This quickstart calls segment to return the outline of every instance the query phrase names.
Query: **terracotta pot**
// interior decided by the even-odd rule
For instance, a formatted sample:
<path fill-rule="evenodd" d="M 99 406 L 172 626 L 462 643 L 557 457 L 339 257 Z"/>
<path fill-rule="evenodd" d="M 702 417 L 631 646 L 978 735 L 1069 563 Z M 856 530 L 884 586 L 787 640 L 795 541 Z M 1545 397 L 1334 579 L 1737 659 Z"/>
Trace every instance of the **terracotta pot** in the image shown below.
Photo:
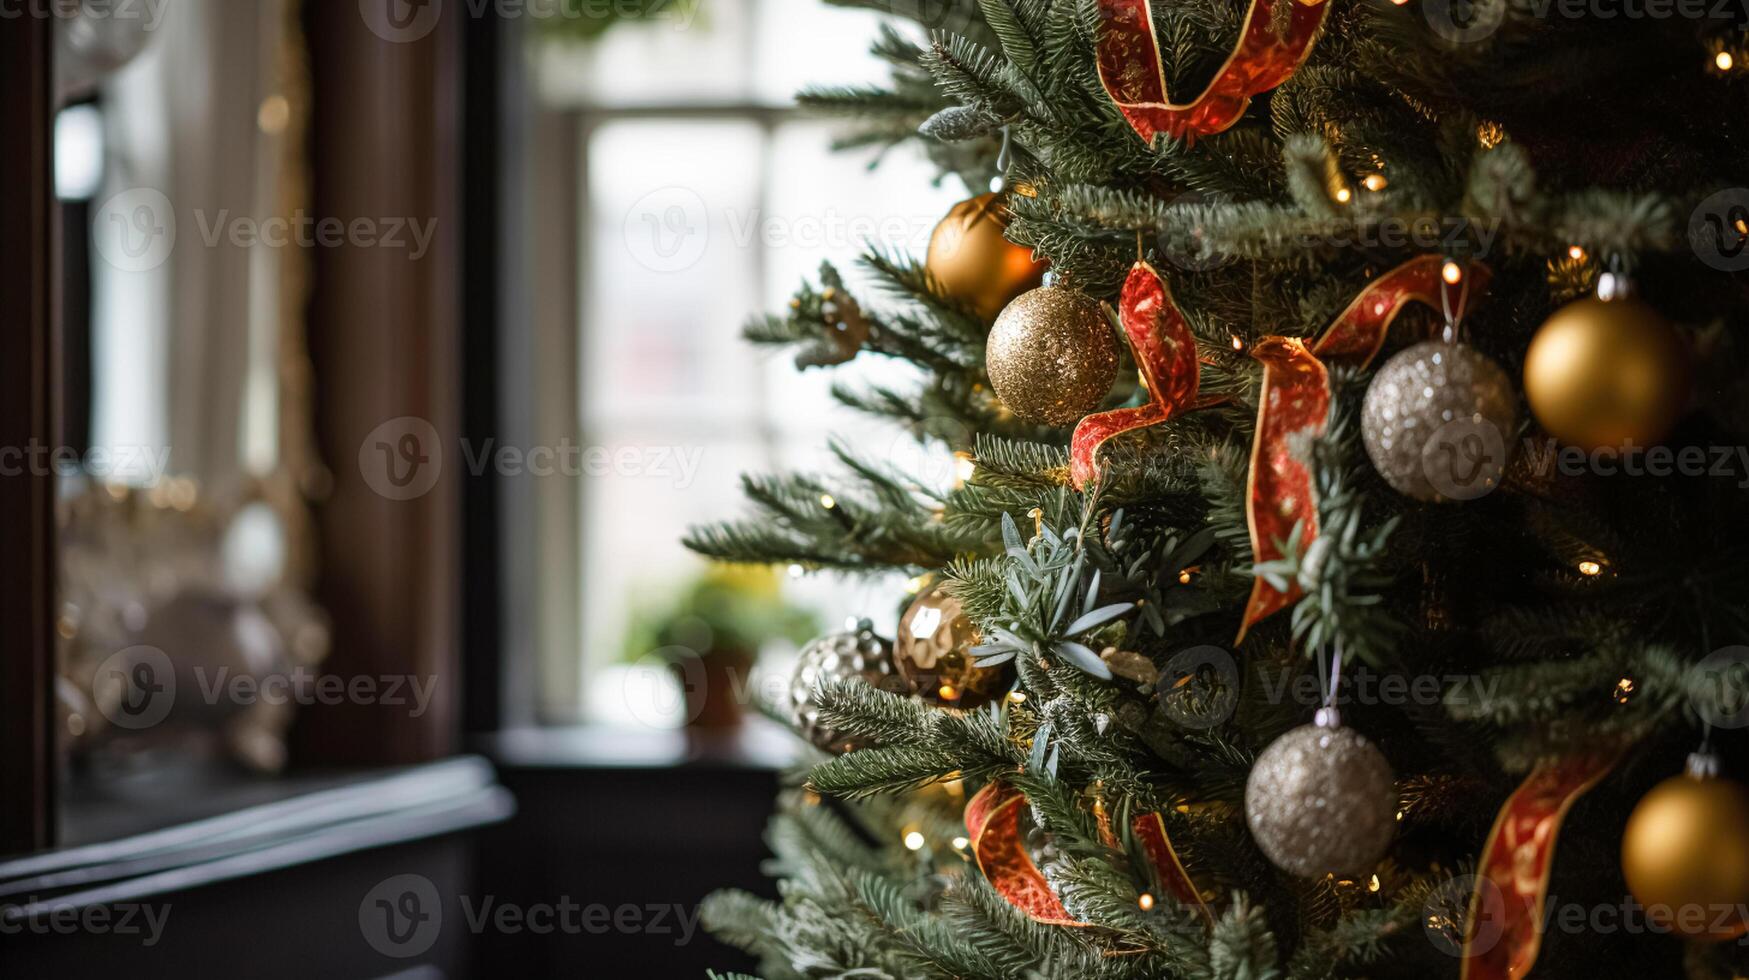
<path fill-rule="evenodd" d="M 738 649 L 713 649 L 698 657 L 675 662 L 670 665 L 682 688 L 686 707 L 686 728 L 722 729 L 740 726 L 744 712 L 742 700 L 750 691 L 748 680 L 754 661 L 753 653 Z"/>

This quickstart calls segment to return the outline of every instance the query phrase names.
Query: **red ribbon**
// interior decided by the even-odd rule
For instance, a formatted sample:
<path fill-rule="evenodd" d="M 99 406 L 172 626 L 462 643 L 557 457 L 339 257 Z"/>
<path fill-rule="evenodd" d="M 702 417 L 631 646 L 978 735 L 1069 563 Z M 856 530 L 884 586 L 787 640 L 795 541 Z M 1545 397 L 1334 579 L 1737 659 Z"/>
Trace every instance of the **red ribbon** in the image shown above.
<path fill-rule="evenodd" d="M 1227 130 L 1242 116 L 1252 97 L 1274 88 L 1290 78 L 1309 54 L 1330 7 L 1330 0 L 1254 0 L 1248 10 L 1238 45 L 1205 90 L 1192 101 L 1181 105 L 1170 102 L 1149 0 L 1099 0 L 1100 27 L 1097 43 L 1097 66 L 1103 87 L 1136 132 L 1149 144 L 1160 131 L 1182 141 Z"/>
<path fill-rule="evenodd" d="M 1611 752 L 1569 757 L 1537 766 L 1502 806 L 1488 838 L 1478 870 L 1476 887 L 1470 900 L 1461 980 L 1520 980 L 1530 971 L 1540 953 L 1542 912 L 1561 823 L 1571 806 L 1612 768 L 1619 754 Z"/>
<path fill-rule="evenodd" d="M 1020 806 L 1027 801 L 1023 792 L 999 780 L 986 785 L 968 803 L 964 814 L 972 852 L 983 874 L 1001 896 L 1031 918 L 1046 924 L 1079 927 L 1090 925 L 1070 916 L 1026 851 L 1020 829 Z M 1132 830 L 1159 875 L 1163 887 L 1176 900 L 1199 911 L 1206 921 L 1212 923 L 1212 915 L 1185 871 L 1171 843 L 1160 813 L 1152 812 L 1132 819 Z"/>
<path fill-rule="evenodd" d="M 1309 347 L 1296 338 L 1268 337 L 1255 344 L 1251 355 L 1265 366 L 1249 472 L 1247 515 L 1254 560 L 1259 564 L 1280 559 L 1296 524 L 1301 527 L 1299 545 L 1303 551 L 1318 536 L 1317 511 L 1311 472 L 1288 448 L 1288 435 L 1305 430 L 1321 435 L 1327 422 L 1329 399 L 1326 364 L 1339 359 L 1364 367 L 1378 354 L 1397 315 L 1411 302 L 1440 307 L 1444 258 L 1426 254 L 1409 260 L 1374 280 L 1342 312 L 1318 341 Z M 1280 592 L 1259 576 L 1255 579 L 1236 642 L 1242 642 L 1250 626 L 1298 600 L 1303 591 L 1293 582 Z M 1487 285 L 1490 270 L 1479 263 L 1471 263 L 1466 273 L 1471 294 L 1479 294 Z"/>
<path fill-rule="evenodd" d="M 1152 266 L 1138 260 L 1128 274 L 1119 299 L 1119 316 L 1151 398 L 1142 406 L 1118 409 L 1084 417 L 1077 426 L 1071 440 L 1071 478 L 1078 489 L 1098 477 L 1097 452 L 1104 443 L 1120 434 L 1163 423 L 1174 415 L 1198 406 L 1197 397 L 1200 374 L 1195 339 L 1171 295 L 1170 289 Z"/>

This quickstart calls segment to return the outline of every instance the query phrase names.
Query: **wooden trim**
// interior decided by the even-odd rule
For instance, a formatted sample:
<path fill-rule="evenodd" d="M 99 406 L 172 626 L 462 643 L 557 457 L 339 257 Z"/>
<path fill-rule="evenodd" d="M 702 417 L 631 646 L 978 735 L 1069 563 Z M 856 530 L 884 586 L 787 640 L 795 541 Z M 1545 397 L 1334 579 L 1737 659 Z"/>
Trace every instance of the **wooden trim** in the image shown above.
<path fill-rule="evenodd" d="M 0 448 L 54 447 L 58 440 L 54 395 L 59 371 L 53 318 L 55 234 L 51 160 L 52 126 L 52 18 L 43 17 L 0 17 L 0 130 L 7 146 L 0 154 L 0 348 Z M 0 475 L 0 711 L 0 854 L 47 847 L 53 840 L 54 739 L 53 734 L 55 558 L 54 479 L 50 472 L 32 472 Z"/>
<path fill-rule="evenodd" d="M 126 901 L 272 871 L 348 853 L 481 826 L 507 819 L 516 809 L 508 791 L 498 785 L 492 767 L 480 757 L 467 757 L 396 772 L 357 778 L 335 788 L 292 795 L 284 799 L 124 839 L 62 850 L 0 863 L 0 913 L 10 922 L 88 905 Z"/>
<path fill-rule="evenodd" d="M 299 713 L 293 757 L 305 764 L 392 764 L 432 760 L 453 751 L 459 706 L 458 650 L 461 555 L 461 487 L 467 471 L 459 440 L 461 225 L 460 25 L 461 5 L 447 5 L 434 31 L 413 42 L 390 41 L 366 28 L 357 4 L 311 3 L 307 25 L 314 79 L 311 135 L 314 213 L 346 222 L 366 218 L 429 222 L 434 231 L 428 253 L 414 260 L 409 250 L 346 244 L 315 249 L 309 344 L 315 380 L 315 431 L 320 454 L 333 470 L 332 493 L 315 515 L 321 559 L 317 598 L 332 617 L 334 648 L 322 670 L 340 677 L 407 677 L 437 686 L 429 711 L 415 717 L 405 705 L 363 704 L 316 705 Z M 359 453 L 380 425 L 408 417 L 419 420 L 419 450 L 437 461 L 435 482 L 408 499 L 392 499 L 368 478 Z M 403 432 L 389 436 L 396 445 L 405 445 Z"/>

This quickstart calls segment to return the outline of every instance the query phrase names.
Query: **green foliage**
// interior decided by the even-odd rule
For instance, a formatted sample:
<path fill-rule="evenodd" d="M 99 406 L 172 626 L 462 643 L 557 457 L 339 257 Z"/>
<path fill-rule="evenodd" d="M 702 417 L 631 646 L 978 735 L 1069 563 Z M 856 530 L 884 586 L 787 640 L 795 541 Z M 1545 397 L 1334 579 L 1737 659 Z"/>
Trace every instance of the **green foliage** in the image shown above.
<path fill-rule="evenodd" d="M 986 325 L 930 278 L 919 256 L 870 252 L 865 356 L 903 359 L 919 371 L 914 387 L 836 382 L 837 399 L 973 466 L 946 486 L 836 445 L 839 474 L 748 477 L 753 518 L 693 530 L 687 544 L 710 556 L 864 574 L 941 573 L 981 631 L 980 662 L 1011 677 L 1014 697 L 964 712 L 842 681 L 819 692 L 823 720 L 865 746 L 809 769 L 806 793 L 787 795 L 770 833 L 781 901 L 724 893 L 705 908 L 709 928 L 758 957 L 765 977 L 1417 978 L 1453 973 L 1457 964 L 1422 936 L 1426 902 L 1474 858 L 1494 812 L 1528 768 L 1551 756 L 1609 746 L 1628 759 L 1573 812 L 1576 854 L 1700 738 L 1704 720 L 1736 712 L 1736 685 L 1699 661 L 1717 647 L 1749 642 L 1749 510 L 1734 480 L 1566 478 L 1520 451 L 1499 492 L 1469 503 L 1422 505 L 1391 491 L 1366 460 L 1356 417 L 1369 372 L 1335 367 L 1327 430 L 1292 443 L 1314 478 L 1317 541 L 1303 522 L 1275 562 L 1252 555 L 1247 484 L 1262 375 L 1248 350 L 1264 336 L 1314 337 L 1382 270 L 1428 252 L 1487 262 L 1495 275 L 1466 317 L 1468 340 L 1516 374 L 1535 326 L 1617 260 L 1637 272 L 1648 298 L 1698 334 L 1711 359 L 1702 410 L 1677 436 L 1691 443 L 1740 446 L 1749 427 L 1749 322 L 1739 282 L 1693 258 L 1686 223 L 1707 193 L 1749 183 L 1742 143 L 1749 89 L 1701 72 L 1705 53 L 1736 34 L 1706 18 L 1649 25 L 1537 16 L 1533 5 L 1486 0 L 1499 29 L 1465 45 L 1439 35 L 1418 2 L 1337 4 L 1306 64 L 1226 132 L 1188 141 L 1139 141 L 1106 96 L 1093 64 L 1098 5 L 1090 0 L 854 0 L 925 28 L 882 32 L 873 53 L 893 67 L 889 86 L 810 89 L 800 101 L 848 122 L 840 146 L 913 147 L 972 189 L 996 176 L 1000 126 L 1012 137 L 1009 238 L 1033 248 L 1076 288 L 1109 301 L 1138 257 L 1163 273 L 1197 341 L 1205 406 L 1103 446 L 1101 482 L 1082 493 L 1069 485 L 1068 431 L 1024 423 L 1001 406 L 983 368 Z M 1398 776 L 1400 840 L 1373 882 L 1295 880 L 1269 865 L 1244 827 L 1244 785 L 1257 752 L 1316 708 L 1283 693 L 1318 677 L 1333 650 L 1384 681 L 1433 681 L 1432 696 L 1347 706 L 1343 717 L 1382 747 Z M 953 841 L 968 794 L 999 778 L 1026 792 L 1030 847 L 1054 893 L 1087 928 L 1041 925 L 1008 904 Z M 1199 91 L 1233 46 L 1244 5 L 1196 1 L 1152 6 L 1169 89 Z M 1679 957 L 1663 939 L 1609 935 L 1547 952 L 1538 969 L 1556 975 L 1670 975 Z M 1128 833 L 1128 816 L 1159 811 L 1188 870 L 1215 907 L 1214 924 L 1170 897 Z M 754 343 L 805 347 L 821 340 L 823 298 L 845 282 L 827 265 L 783 313 L 748 325 Z M 1555 869 L 1572 894 L 1620 894 L 1609 842 Z M 1257 578 L 1304 595 L 1231 646 Z M 1684 961 L 1692 977 L 1732 976 L 1741 955 L 1698 946 Z M 1385 356 L 1437 326 L 1437 312 L 1415 309 L 1397 320 Z M 1212 645 L 1230 655 L 1233 672 L 1180 670 L 1179 656 Z M 1146 399 L 1127 366 L 1104 407 Z M 903 828 L 922 828 L 923 848 L 902 846 Z"/>

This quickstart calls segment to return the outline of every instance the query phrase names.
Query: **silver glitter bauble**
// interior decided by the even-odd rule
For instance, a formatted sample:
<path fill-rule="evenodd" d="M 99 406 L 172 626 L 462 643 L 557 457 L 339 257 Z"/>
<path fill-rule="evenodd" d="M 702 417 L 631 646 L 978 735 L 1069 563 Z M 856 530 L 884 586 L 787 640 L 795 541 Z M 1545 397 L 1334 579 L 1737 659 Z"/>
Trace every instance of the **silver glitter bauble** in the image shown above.
<path fill-rule="evenodd" d="M 813 745 L 827 752 L 841 753 L 854 746 L 847 737 L 820 724 L 816 695 L 821 684 L 842 678 L 861 677 L 872 686 L 890 691 L 904 684 L 895 674 L 890 643 L 874 633 L 871 624 L 865 620 L 853 631 L 828 634 L 809 642 L 800 652 L 789 688 L 789 718 L 796 730 Z"/>
<path fill-rule="evenodd" d="M 1371 870 L 1384 855 L 1393 836 L 1398 799 L 1390 766 L 1378 749 L 1362 736 L 1349 728 L 1308 725 L 1286 732 L 1259 756 L 1248 779 L 1245 802 L 1248 825 L 1256 842 L 1273 863 L 1288 872 L 1308 878 L 1328 874 L 1361 875 Z"/>
<path fill-rule="evenodd" d="M 1393 356 L 1375 375 L 1366 394 L 1361 418 L 1366 451 L 1379 472 L 1390 485 L 1406 495 L 1428 502 L 1477 499 L 1496 488 L 1504 471 L 1517 414 L 1517 400 L 1510 378 L 1496 363 L 1464 344 L 1431 341 L 1415 345 Z"/>

